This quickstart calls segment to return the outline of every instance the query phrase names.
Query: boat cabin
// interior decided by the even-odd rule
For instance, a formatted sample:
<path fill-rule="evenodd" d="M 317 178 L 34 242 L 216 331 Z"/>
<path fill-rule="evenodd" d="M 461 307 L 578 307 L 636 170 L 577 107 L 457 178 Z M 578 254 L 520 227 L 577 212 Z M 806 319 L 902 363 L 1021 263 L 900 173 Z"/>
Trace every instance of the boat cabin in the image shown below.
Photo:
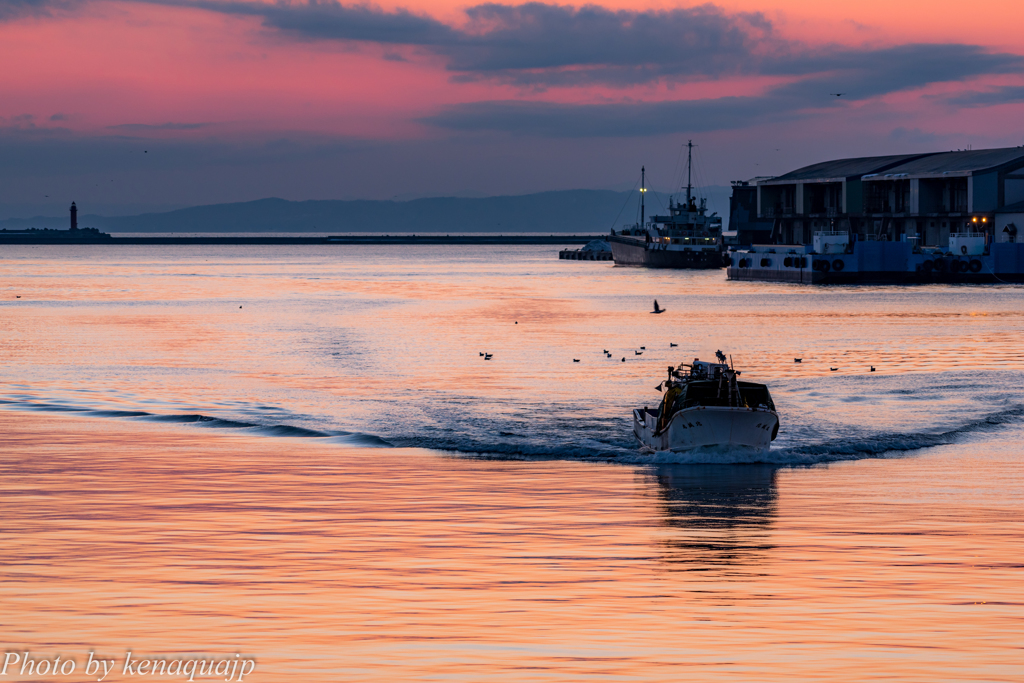
<path fill-rule="evenodd" d="M 728 365 L 724 363 L 714 363 L 695 359 L 689 367 L 689 375 L 684 374 L 684 370 L 685 366 L 673 373 L 676 377 L 682 378 L 686 377 L 692 380 L 701 379 L 712 379 L 717 380 L 730 370 Z"/>
<path fill-rule="evenodd" d="M 738 381 L 739 372 L 733 370 L 724 362 L 711 362 L 694 359 L 692 363 L 678 368 L 669 368 L 670 376 L 676 379 L 670 381 L 660 406 L 656 411 L 649 411 L 657 416 L 659 429 L 664 429 L 672 415 L 682 410 L 697 407 L 728 407 L 775 411 L 775 407 L 766 384 Z"/>

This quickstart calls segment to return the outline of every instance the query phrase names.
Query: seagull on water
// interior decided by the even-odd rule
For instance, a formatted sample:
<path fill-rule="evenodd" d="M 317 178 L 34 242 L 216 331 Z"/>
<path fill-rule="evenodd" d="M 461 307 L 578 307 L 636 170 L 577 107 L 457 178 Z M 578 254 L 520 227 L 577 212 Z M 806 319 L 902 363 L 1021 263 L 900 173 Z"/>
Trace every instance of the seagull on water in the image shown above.
<path fill-rule="evenodd" d="M 659 314 L 665 311 L 666 309 L 660 307 L 656 299 L 655 299 L 653 303 L 654 309 L 650 312 L 654 314 Z"/>
<path fill-rule="evenodd" d="M 868 367 L 870 367 L 870 372 L 875 372 L 876 370 L 876 369 L 873 365 Z"/>
<path fill-rule="evenodd" d="M 834 372 L 838 370 L 838 368 L 834 367 L 830 367 L 830 371 Z"/>
<path fill-rule="evenodd" d="M 677 347 L 678 345 L 678 344 L 670 342 L 670 347 Z"/>

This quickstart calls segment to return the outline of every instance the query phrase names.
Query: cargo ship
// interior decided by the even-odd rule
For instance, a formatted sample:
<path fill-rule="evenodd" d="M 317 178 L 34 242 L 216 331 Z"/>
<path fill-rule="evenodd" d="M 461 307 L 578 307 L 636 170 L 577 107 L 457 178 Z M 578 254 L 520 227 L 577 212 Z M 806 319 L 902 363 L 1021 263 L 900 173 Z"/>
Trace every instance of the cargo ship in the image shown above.
<path fill-rule="evenodd" d="M 724 266 L 721 241 L 722 219 L 715 213 L 707 214 L 706 198 L 696 198 L 693 194 L 691 173 L 692 153 L 692 140 L 688 145 L 686 197 L 681 203 L 669 197 L 669 215 L 652 215 L 648 221 L 645 217 L 645 168 L 642 168 L 640 195 L 640 222 L 617 232 L 613 229 L 609 238 L 613 260 L 617 266 L 639 266 L 657 268 L 698 269 L 720 268 Z"/>

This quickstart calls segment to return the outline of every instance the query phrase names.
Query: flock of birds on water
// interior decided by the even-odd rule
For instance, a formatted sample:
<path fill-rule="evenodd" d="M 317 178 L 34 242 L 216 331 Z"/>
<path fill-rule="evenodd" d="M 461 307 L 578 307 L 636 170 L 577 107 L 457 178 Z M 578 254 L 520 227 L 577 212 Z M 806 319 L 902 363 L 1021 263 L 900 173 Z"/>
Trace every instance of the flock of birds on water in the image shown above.
<path fill-rule="evenodd" d="M 653 305 L 652 314 L 659 314 L 665 312 L 666 308 L 661 308 L 655 298 Z M 479 356 L 489 361 L 493 358 L 493 354 L 485 352 L 479 352 Z M 634 350 L 634 356 L 641 356 L 646 349 L 646 346 L 640 346 L 638 350 Z M 606 358 L 612 358 L 613 356 L 608 349 L 603 349 L 603 353 Z M 804 358 L 793 358 L 794 363 L 801 364 Z M 670 348 L 678 347 L 678 343 L 670 342 L 669 345 Z M 869 372 L 876 372 L 875 366 L 869 365 Z M 839 368 L 830 366 L 830 372 L 837 372 Z M 582 359 L 573 358 L 573 363 L 580 363 Z M 626 362 L 626 357 L 622 356 L 621 362 Z M 518 320 L 514 323 L 518 326 Z"/>
<path fill-rule="evenodd" d="M 659 314 L 665 312 L 666 309 L 660 308 L 657 300 L 654 300 L 654 309 L 650 313 Z M 486 352 L 479 352 L 479 356 L 484 358 L 485 362 L 493 359 L 493 354 Z M 634 350 L 635 356 L 641 356 L 646 349 L 646 346 L 641 346 L 638 350 Z M 606 349 L 602 351 L 607 358 L 611 358 L 612 354 Z M 793 358 L 794 363 L 802 363 L 803 358 Z M 869 372 L 876 372 L 876 367 L 870 364 Z M 830 372 L 837 372 L 839 368 L 830 366 Z M 678 347 L 678 344 L 670 342 L 670 348 Z M 577 363 L 581 362 L 581 359 L 574 358 L 572 362 Z M 625 362 L 627 357 L 622 357 L 621 362 Z M 518 326 L 518 320 L 514 323 Z M 20 294 L 17 298 L 21 298 Z M 240 310 L 243 307 L 239 306 Z"/>

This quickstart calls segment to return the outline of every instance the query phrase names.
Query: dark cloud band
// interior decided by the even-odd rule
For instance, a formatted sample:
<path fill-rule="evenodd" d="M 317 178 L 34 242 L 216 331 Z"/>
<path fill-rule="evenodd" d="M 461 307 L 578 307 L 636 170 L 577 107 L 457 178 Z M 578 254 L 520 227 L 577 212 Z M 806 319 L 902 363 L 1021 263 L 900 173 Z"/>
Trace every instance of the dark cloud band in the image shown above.
<path fill-rule="evenodd" d="M 552 87 L 571 88 L 591 85 L 625 87 L 661 82 L 673 85 L 735 77 L 771 77 L 785 82 L 762 95 L 630 104 L 563 105 L 538 102 L 482 102 L 449 107 L 420 121 L 433 126 L 460 131 L 484 130 L 562 136 L 654 135 L 670 132 L 738 128 L 760 120 L 801 117 L 805 112 L 946 82 L 961 82 L 988 75 L 1018 74 L 1024 71 L 1024 56 L 990 52 L 979 46 L 963 44 L 908 44 L 890 47 L 812 46 L 777 35 L 772 22 L 760 13 L 729 12 L 712 4 L 663 10 L 615 10 L 588 4 L 581 7 L 533 2 L 520 5 L 485 3 L 465 9 L 465 22 L 457 27 L 404 9 L 388 11 L 371 5 L 345 5 L 333 0 L 304 0 L 272 3 L 255 0 L 133 0 L 257 18 L 266 29 L 300 40 L 374 43 L 384 47 L 382 58 L 398 62 L 424 54 L 444 61 L 454 81 L 490 80 L 541 90 Z M 1024 101 L 1024 89 L 1014 86 L 986 92 L 975 92 L 945 100 L 955 106 L 979 106 Z M 0 18 L 34 12 L 75 0 L 0 0 Z M 839 101 L 828 93 L 843 93 Z"/>
<path fill-rule="evenodd" d="M 955 44 L 912 44 L 886 48 L 812 47 L 777 35 L 771 22 L 760 13 L 730 13 L 712 4 L 665 10 L 614 10 L 592 5 L 577 7 L 533 2 L 521 5 L 486 3 L 465 9 L 466 21 L 460 28 L 404 10 L 387 11 L 367 5 L 347 6 L 331 0 L 311 0 L 294 4 L 205 0 L 153 0 L 163 2 L 261 18 L 264 26 L 304 40 L 366 41 L 385 45 L 415 47 L 443 58 L 456 80 L 494 79 L 523 86 L 542 87 L 599 84 L 623 87 L 660 80 L 682 82 L 746 75 L 808 77 L 807 82 L 792 85 L 794 93 L 802 89 L 843 89 L 868 97 L 936 82 L 956 81 L 984 74 L 1017 72 L 1024 68 L 1024 59 L 1019 55 L 987 52 L 978 46 Z"/>
<path fill-rule="evenodd" d="M 912 44 L 881 48 L 832 45 L 814 47 L 777 35 L 772 22 L 760 13 L 730 12 L 711 4 L 663 10 L 616 10 L 593 5 L 579 7 L 533 2 L 520 5 L 485 3 L 465 9 L 466 21 L 458 27 L 403 9 L 388 11 L 368 4 L 346 5 L 334 0 L 302 0 L 295 2 L 263 2 L 256 0 L 135 0 L 259 18 L 265 27 L 303 41 L 371 42 L 385 46 L 389 60 L 404 59 L 395 49 L 410 48 L 442 58 L 455 81 L 488 79 L 533 88 L 597 85 L 625 87 L 659 81 L 681 83 L 741 76 L 791 76 L 795 81 L 778 94 L 802 96 L 821 91 L 843 91 L 849 99 L 866 98 L 941 82 L 959 81 L 982 75 L 1014 73 L 1024 71 L 1024 59 L 1020 55 L 988 52 L 979 46 L 959 44 Z M 76 0 L 0 0 L 0 17 L 41 11 Z"/>

